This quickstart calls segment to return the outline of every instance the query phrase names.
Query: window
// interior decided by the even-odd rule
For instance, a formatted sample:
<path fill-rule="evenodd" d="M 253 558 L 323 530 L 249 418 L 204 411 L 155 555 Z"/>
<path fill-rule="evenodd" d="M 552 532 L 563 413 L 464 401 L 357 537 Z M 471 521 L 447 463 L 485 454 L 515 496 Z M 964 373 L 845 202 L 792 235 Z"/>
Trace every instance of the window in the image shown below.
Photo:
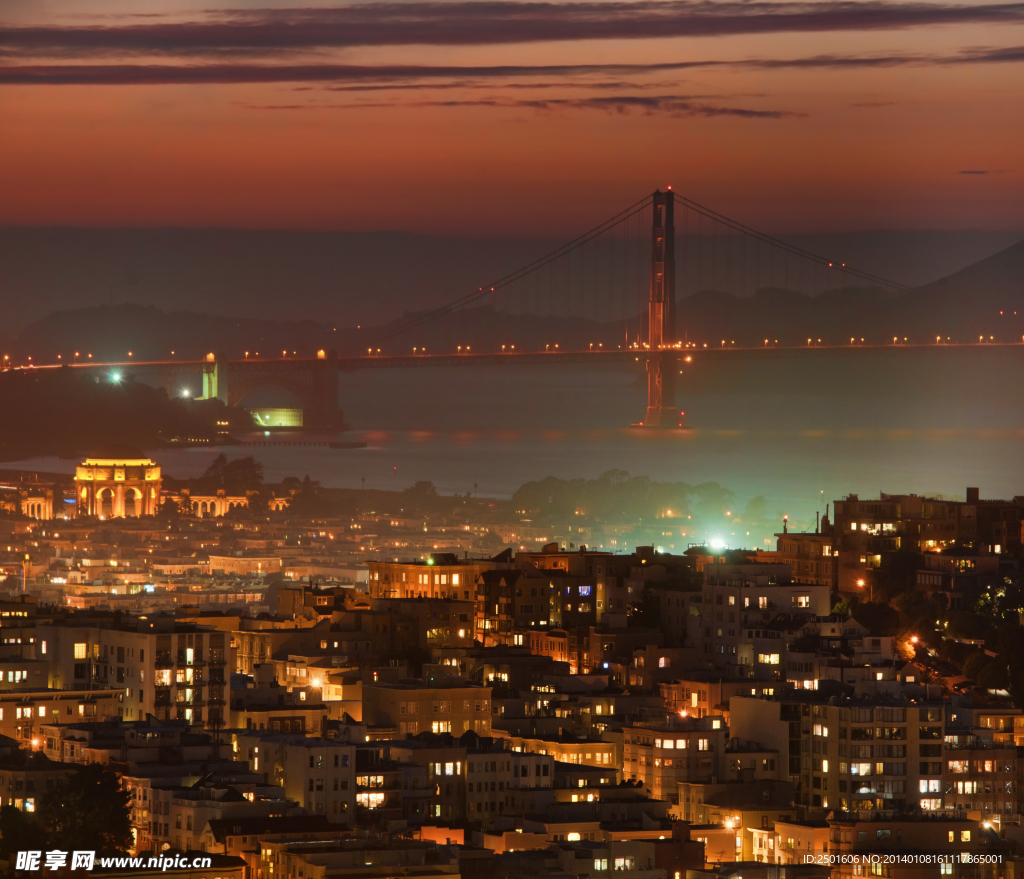
<path fill-rule="evenodd" d="M 765 596 L 760 596 L 758 599 L 758 607 L 761 609 L 768 609 L 768 598 Z"/>
<path fill-rule="evenodd" d="M 594 863 L 594 871 L 604 871 L 608 870 L 608 858 L 595 858 Z"/>
<path fill-rule="evenodd" d="M 708 743 L 709 745 L 709 740 L 706 738 L 699 738 L 698 741 L 698 750 L 703 751 L 709 750 Z"/>
<path fill-rule="evenodd" d="M 74 659 L 85 659 L 87 656 L 87 643 L 74 643 Z"/>
<path fill-rule="evenodd" d="M 960 842 L 971 842 L 971 830 L 962 830 L 960 834 Z"/>
<path fill-rule="evenodd" d="M 758 661 L 763 664 L 776 665 L 780 665 L 780 654 L 775 653 L 771 654 L 766 654 L 762 653 L 758 655 Z"/>

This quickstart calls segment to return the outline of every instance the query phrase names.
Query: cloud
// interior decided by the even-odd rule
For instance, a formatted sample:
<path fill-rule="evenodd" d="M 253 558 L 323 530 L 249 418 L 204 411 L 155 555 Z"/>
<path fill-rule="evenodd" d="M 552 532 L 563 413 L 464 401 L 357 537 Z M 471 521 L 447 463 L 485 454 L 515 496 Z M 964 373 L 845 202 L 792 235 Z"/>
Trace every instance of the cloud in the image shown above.
<path fill-rule="evenodd" d="M 346 110 L 422 108 L 486 107 L 518 110 L 529 109 L 540 111 L 581 110 L 595 110 L 626 115 L 638 112 L 643 115 L 655 115 L 717 117 L 736 117 L 754 119 L 800 118 L 807 114 L 787 111 L 730 107 L 706 103 L 706 96 L 702 99 L 678 96 L 648 96 L 620 95 L 594 98 L 519 100 L 487 99 L 327 104 L 241 104 L 244 108 L 258 110 Z"/>
<path fill-rule="evenodd" d="M 1024 22 L 1024 3 L 955 4 L 885 0 L 821 2 L 736 2 L 729 0 L 609 0 L 605 2 L 528 2 L 524 0 L 453 2 L 414 1 L 369 3 L 330 8 L 237 10 L 208 14 L 196 21 L 151 21 L 80 26 L 56 25 L 0 28 L 0 54 L 62 56 L 126 54 L 214 55 L 228 53 L 274 53 L 368 46 L 515 44 L 560 41 L 654 39 L 772 33 L 889 30 L 929 26 Z"/>
<path fill-rule="evenodd" d="M 670 71 L 718 67 L 743 67 L 759 69 L 835 69 L 999 63 L 1018 63 L 1024 61 L 1024 47 L 991 49 L 975 48 L 953 55 L 894 54 L 878 55 L 822 55 L 791 59 L 702 60 L 644 64 L 454 66 L 309 64 L 62 64 L 0 65 L 0 85 L 170 85 L 268 83 L 409 83 L 476 79 L 507 80 L 525 76 L 540 77 L 633 76 Z"/>

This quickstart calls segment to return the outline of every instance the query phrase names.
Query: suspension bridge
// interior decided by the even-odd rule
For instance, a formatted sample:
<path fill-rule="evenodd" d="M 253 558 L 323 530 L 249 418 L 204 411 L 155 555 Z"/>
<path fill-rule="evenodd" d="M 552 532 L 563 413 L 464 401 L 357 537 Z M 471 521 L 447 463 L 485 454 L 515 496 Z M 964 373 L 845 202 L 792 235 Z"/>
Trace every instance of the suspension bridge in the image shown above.
<path fill-rule="evenodd" d="M 37 365 L 103 371 L 119 380 L 127 374 L 155 374 L 169 388 L 180 387 L 183 376 L 202 376 L 201 398 L 217 398 L 236 406 L 253 389 L 273 384 L 293 392 L 303 404 L 306 426 L 329 428 L 340 424 L 338 372 L 364 369 L 615 361 L 644 363 L 647 371 L 647 405 L 639 425 L 658 429 L 681 426 L 675 387 L 694 357 L 717 356 L 739 351 L 766 353 L 840 346 L 812 338 L 798 346 L 766 338 L 761 346 L 737 345 L 734 340 L 694 341 L 677 318 L 678 301 L 705 290 L 745 295 L 771 288 L 813 295 L 850 287 L 868 287 L 901 294 L 913 288 L 809 251 L 741 224 L 670 190 L 656 191 L 580 236 L 536 260 L 432 310 L 412 313 L 373 331 L 364 331 L 348 351 L 319 350 L 311 356 L 260 357 L 255 351 L 233 359 L 211 353 L 201 360 L 133 360 Z M 849 344 L 864 348 L 881 347 L 852 337 Z"/>

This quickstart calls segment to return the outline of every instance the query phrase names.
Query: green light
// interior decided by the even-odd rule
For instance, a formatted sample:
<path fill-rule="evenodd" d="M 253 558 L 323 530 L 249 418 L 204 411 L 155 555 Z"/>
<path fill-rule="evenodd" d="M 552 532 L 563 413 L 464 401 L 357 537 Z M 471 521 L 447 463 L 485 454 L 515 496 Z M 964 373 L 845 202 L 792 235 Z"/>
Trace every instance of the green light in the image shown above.
<path fill-rule="evenodd" d="M 121 374 L 118 372 L 112 372 L 110 375 L 110 381 L 115 384 L 120 383 L 121 379 Z"/>
<path fill-rule="evenodd" d="M 428 558 L 427 563 L 428 565 L 432 565 L 434 564 L 434 560 L 431 556 L 431 558 Z"/>

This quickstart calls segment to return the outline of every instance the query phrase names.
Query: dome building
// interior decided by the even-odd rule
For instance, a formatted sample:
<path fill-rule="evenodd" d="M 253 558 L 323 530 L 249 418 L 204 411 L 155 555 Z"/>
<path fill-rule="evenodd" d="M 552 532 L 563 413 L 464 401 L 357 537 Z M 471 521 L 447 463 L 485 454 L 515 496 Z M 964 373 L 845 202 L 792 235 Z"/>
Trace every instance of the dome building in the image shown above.
<path fill-rule="evenodd" d="M 159 509 L 161 485 L 161 468 L 137 449 L 112 447 L 99 450 L 95 455 L 87 457 L 76 469 L 75 484 L 78 516 L 89 516 L 105 519 L 128 517 L 154 516 Z"/>

